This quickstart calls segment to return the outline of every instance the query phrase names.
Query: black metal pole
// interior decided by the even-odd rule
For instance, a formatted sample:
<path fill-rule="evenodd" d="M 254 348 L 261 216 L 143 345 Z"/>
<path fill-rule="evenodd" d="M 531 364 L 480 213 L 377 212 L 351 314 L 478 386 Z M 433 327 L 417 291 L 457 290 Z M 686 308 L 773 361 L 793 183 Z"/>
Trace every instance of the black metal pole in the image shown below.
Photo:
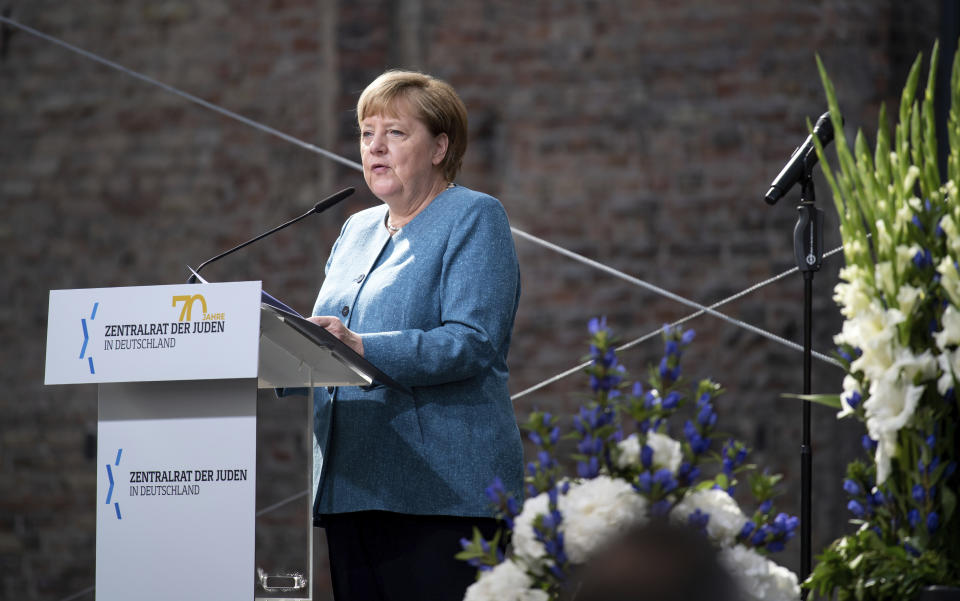
<path fill-rule="evenodd" d="M 796 263 L 804 278 L 803 336 L 803 394 L 807 395 L 812 393 L 812 366 L 813 280 L 822 263 L 822 211 L 815 206 L 815 195 L 811 171 L 814 164 L 805 161 L 805 172 L 802 181 L 801 203 L 798 207 L 799 218 L 794 230 L 794 249 Z M 800 581 L 805 581 L 812 571 L 812 477 L 811 402 L 804 400 L 802 404 L 801 461 L 801 504 L 800 516 L 801 560 Z M 800 599 L 806 600 L 809 591 L 803 588 Z"/>
<path fill-rule="evenodd" d="M 802 405 L 801 475 L 801 569 L 800 580 L 805 581 L 812 571 L 812 456 L 811 433 L 811 401 L 803 400 Z M 812 393 L 811 381 L 812 375 L 812 296 L 814 271 L 804 271 L 804 313 L 803 336 L 803 395 Z M 804 589 L 801 596 L 805 600 L 809 591 Z"/>

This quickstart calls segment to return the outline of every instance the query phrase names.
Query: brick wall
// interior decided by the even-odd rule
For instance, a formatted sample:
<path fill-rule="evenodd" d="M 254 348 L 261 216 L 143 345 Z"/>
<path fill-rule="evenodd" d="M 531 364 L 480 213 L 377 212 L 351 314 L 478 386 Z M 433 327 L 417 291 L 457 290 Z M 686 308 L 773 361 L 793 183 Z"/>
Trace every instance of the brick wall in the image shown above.
<path fill-rule="evenodd" d="M 771 209 L 760 200 L 766 186 L 825 105 L 814 61 L 819 52 L 837 86 L 849 133 L 862 126 L 871 138 L 880 102 L 895 106 L 909 62 L 936 37 L 938 5 L 927 2 L 771 2 L 650 1 L 292 0 L 169 0 L 158 2 L 11 0 L 2 5 L 19 21 L 296 137 L 357 159 L 353 105 L 364 85 L 387 67 L 418 67 L 450 80 L 469 107 L 472 140 L 460 182 L 501 197 L 515 227 L 700 302 L 709 304 L 791 267 L 796 192 Z M 345 185 L 363 186 L 358 173 L 17 30 L 0 53 L 0 350 L 0 598 L 61 599 L 93 585 L 96 389 L 42 386 L 48 289 L 182 282 L 185 267 L 304 211 L 324 195 Z M 518 239 L 524 290 L 510 358 L 514 393 L 580 362 L 589 318 L 602 313 L 626 340 L 688 314 L 691 310 Z M 691 375 L 717 377 L 729 392 L 720 405 L 724 427 L 756 448 L 753 460 L 787 475 L 782 508 L 798 512 L 800 409 L 779 394 L 801 389 L 800 355 L 714 318 L 700 317 L 692 323 L 699 336 L 685 363 Z M 212 279 L 257 279 L 304 311 L 310 308 L 330 245 L 345 216 L 376 201 L 363 190 L 330 212 L 209 269 Z M 859 429 L 815 408 L 815 549 L 847 528 L 840 483 L 842 463 L 858 451 Z M 725 307 L 723 312 L 799 342 L 803 283 L 796 275 Z M 826 352 L 840 319 L 830 299 L 839 264 L 831 259 L 816 280 L 814 348 Z M 515 406 L 521 420 L 533 407 L 572 411 L 580 401 L 584 380 L 575 376 L 523 398 Z M 635 375 L 661 351 L 652 341 L 621 357 Z M 814 390 L 837 390 L 839 370 L 816 362 Z M 838 243 L 827 184 L 817 179 L 831 245 Z M 273 448 L 261 460 L 296 470 L 297 455 Z M 798 569 L 799 544 L 793 543 L 779 560 Z M 288 424 L 266 418 L 260 427 L 276 437 Z"/>

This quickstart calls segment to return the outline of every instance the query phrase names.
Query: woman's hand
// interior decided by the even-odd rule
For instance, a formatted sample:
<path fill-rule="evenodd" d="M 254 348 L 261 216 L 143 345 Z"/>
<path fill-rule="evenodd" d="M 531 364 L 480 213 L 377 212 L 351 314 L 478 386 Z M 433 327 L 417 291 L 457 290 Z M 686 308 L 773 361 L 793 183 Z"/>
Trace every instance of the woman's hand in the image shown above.
<path fill-rule="evenodd" d="M 324 328 L 360 355 L 364 355 L 362 337 L 346 327 L 338 318 L 330 316 L 316 316 L 308 318 L 308 320 Z"/>

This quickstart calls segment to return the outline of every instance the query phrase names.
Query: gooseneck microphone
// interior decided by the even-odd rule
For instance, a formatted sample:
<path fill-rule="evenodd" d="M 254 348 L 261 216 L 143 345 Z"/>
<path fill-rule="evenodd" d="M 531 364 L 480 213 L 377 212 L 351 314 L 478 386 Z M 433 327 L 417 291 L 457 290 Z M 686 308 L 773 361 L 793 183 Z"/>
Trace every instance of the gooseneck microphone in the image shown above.
<path fill-rule="evenodd" d="M 813 129 L 813 133 L 807 137 L 803 144 L 794 151 L 789 160 L 771 184 L 769 189 L 764 198 L 768 204 L 773 205 L 789 191 L 804 175 L 804 170 L 815 165 L 818 159 L 813 139 L 813 135 L 817 136 L 822 146 L 826 146 L 833 140 L 834 132 L 829 111 L 819 117 Z"/>
<path fill-rule="evenodd" d="M 194 270 L 194 274 L 188 279 L 188 283 L 196 283 L 198 280 L 197 276 L 202 269 L 207 265 L 264 238 L 301 220 L 313 214 L 323 212 L 353 194 L 355 190 L 352 186 L 338 192 L 317 203 L 314 207 L 302 215 L 284 223 L 276 227 L 222 253 L 213 257 L 202 263 Z"/>

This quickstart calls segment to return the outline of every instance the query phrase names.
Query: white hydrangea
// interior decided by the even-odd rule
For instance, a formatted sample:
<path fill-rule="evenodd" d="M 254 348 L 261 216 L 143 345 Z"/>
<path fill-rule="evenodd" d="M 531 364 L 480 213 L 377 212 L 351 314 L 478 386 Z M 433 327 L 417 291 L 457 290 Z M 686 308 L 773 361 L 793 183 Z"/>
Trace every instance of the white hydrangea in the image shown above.
<path fill-rule="evenodd" d="M 522 568 L 511 560 L 507 560 L 497 565 L 490 571 L 482 572 L 479 580 L 468 587 L 465 594 L 464 601 L 548 601 L 549 597 L 545 591 L 537 589 L 531 589 L 532 580 Z"/>
<path fill-rule="evenodd" d="M 636 492 L 627 481 L 600 476 L 570 488 L 567 494 L 560 497 L 559 508 L 563 516 L 563 528 L 566 554 L 572 563 L 583 563 L 600 547 L 631 526 L 645 522 L 647 518 L 647 500 Z"/>
<path fill-rule="evenodd" d="M 652 461 L 654 470 L 665 468 L 675 475 L 683 460 L 683 453 L 681 443 L 665 434 L 658 432 L 650 432 L 647 436 L 647 444 L 653 451 L 653 457 Z"/>
<path fill-rule="evenodd" d="M 723 545 L 731 544 L 742 529 L 747 519 L 736 502 L 726 491 L 719 489 L 697 490 L 687 495 L 671 512 L 671 518 L 674 522 L 685 523 L 690 515 L 698 509 L 710 516 L 706 528 L 708 536 L 713 540 Z"/>
<path fill-rule="evenodd" d="M 534 521 L 538 515 L 546 515 L 549 511 L 549 501 L 547 493 L 542 493 L 534 497 L 526 499 L 521 511 L 515 520 L 512 542 L 515 554 L 532 565 L 538 564 L 546 554 L 542 543 L 536 540 L 533 530 Z"/>
<path fill-rule="evenodd" d="M 627 481 L 600 476 L 571 486 L 566 495 L 558 495 L 558 509 L 563 517 L 561 528 L 564 534 L 565 550 L 570 563 L 583 563 L 600 547 L 628 527 L 645 522 L 647 518 L 647 500 L 636 492 Z M 546 492 L 525 501 L 522 511 L 515 520 L 513 543 L 515 554 L 533 567 L 542 563 L 546 555 L 543 545 L 537 540 L 532 528 L 537 515 L 548 514 L 549 501 Z"/>
<path fill-rule="evenodd" d="M 616 462 L 617 466 L 624 469 L 640 464 L 640 454 L 641 446 L 637 434 L 632 434 L 617 443 L 618 452 Z"/>
<path fill-rule="evenodd" d="M 730 572 L 739 586 L 742 599 L 761 601 L 796 601 L 800 596 L 800 589 L 797 576 L 792 571 L 769 560 L 756 552 L 741 545 L 735 545 L 721 550 L 720 555 L 721 562 Z"/>

